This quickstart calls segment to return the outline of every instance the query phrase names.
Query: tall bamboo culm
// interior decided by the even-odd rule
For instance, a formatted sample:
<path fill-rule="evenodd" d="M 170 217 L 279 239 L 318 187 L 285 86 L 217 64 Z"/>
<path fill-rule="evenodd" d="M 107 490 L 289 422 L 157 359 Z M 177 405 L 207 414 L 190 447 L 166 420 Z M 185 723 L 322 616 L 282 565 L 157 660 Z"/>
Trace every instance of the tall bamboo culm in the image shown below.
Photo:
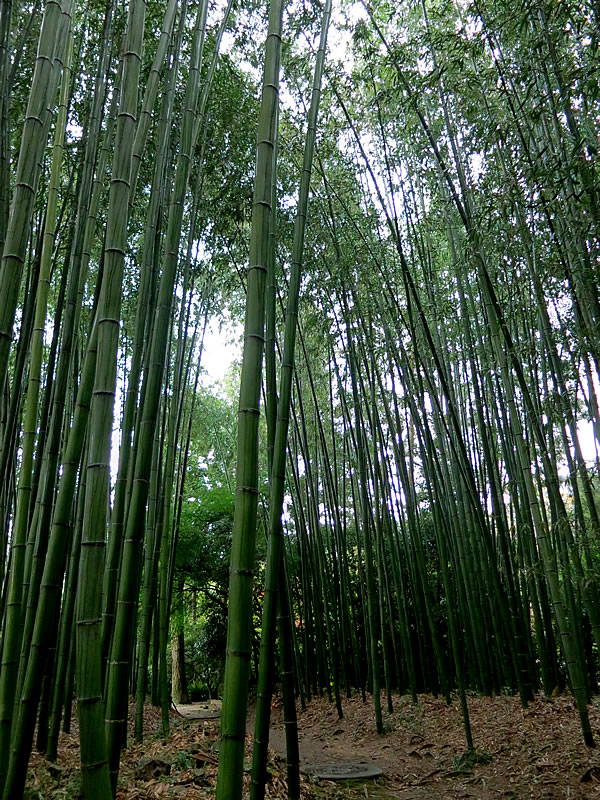
<path fill-rule="evenodd" d="M 97 314 L 98 336 L 97 364 L 90 413 L 89 443 L 86 492 L 82 536 L 82 546 L 76 612 L 76 632 L 77 684 L 83 794 L 86 800 L 105 800 L 112 795 L 104 736 L 98 735 L 104 726 L 104 708 L 102 700 L 101 629 L 102 598 L 96 589 L 102 581 L 109 496 L 109 463 L 112 431 L 123 273 L 126 248 L 131 163 L 137 114 L 138 91 L 144 27 L 145 7 L 143 0 L 132 0 L 129 6 L 115 147 L 111 180 L 104 252 L 104 269 Z"/>
<path fill-rule="evenodd" d="M 272 172 L 278 115 L 283 1 L 272 0 L 269 7 L 269 25 L 266 45 L 261 107 L 259 121 L 249 257 L 244 340 L 239 404 L 235 510 L 230 575 L 227 644 L 217 788 L 217 800 L 240 800 L 242 793 L 243 765 L 248 685 L 251 651 L 252 590 L 255 548 L 258 490 L 258 435 L 265 320 L 265 290 L 272 212 Z"/>

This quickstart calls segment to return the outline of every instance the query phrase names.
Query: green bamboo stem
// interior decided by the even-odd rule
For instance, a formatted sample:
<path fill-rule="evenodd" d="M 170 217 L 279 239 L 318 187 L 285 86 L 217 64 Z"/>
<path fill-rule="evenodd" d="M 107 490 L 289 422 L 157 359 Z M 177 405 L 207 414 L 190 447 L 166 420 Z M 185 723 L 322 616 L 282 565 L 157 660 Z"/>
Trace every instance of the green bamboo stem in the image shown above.
<path fill-rule="evenodd" d="M 141 612 L 140 621 L 140 632 L 138 642 L 138 667 L 136 685 L 136 703 L 135 736 L 136 742 L 143 742 L 143 724 L 147 682 L 147 671 L 149 655 L 150 633 L 154 600 L 153 594 L 155 541 L 157 536 L 156 525 L 156 519 L 158 484 L 158 460 L 161 450 L 157 435 L 153 452 L 152 467 L 150 477 L 150 488 L 148 506 L 148 517 L 146 526 L 144 550 L 144 565 Z"/>
<path fill-rule="evenodd" d="M 296 335 L 296 327 L 302 271 L 304 240 L 320 94 L 321 81 L 325 57 L 328 26 L 331 13 L 331 2 L 328 0 L 324 7 L 319 47 L 317 55 L 305 146 L 303 166 L 295 228 L 282 361 L 281 365 L 279 399 L 277 405 L 277 418 L 273 446 L 273 458 L 269 512 L 269 529 L 264 594 L 255 733 L 255 742 L 251 794 L 252 800 L 263 800 L 265 787 L 268 737 L 274 666 L 272 656 L 275 634 L 275 622 L 279 581 L 279 576 L 282 570 L 283 544 L 282 514 L 285 489 L 285 469 Z"/>
<path fill-rule="evenodd" d="M 19 526 L 29 526 L 32 500 L 33 456 L 36 437 L 43 353 L 43 345 L 50 285 L 51 261 L 55 242 L 61 172 L 64 156 L 64 145 L 68 106 L 71 87 L 71 63 L 73 47 L 70 29 L 67 33 L 68 39 L 56 123 L 47 204 L 40 263 L 40 269 L 33 330 L 30 348 L 30 367 L 24 417 L 22 444 L 22 460 L 17 493 L 17 504 L 14 535 L 18 541 L 27 535 Z M 29 599 L 27 591 L 30 581 L 27 562 L 31 562 L 31 556 L 26 557 L 23 596 L 25 627 L 21 649 L 20 672 L 16 694 L 19 698 L 25 668 L 36 605 L 36 593 Z M 38 442 L 38 453 L 42 449 Z"/>
<path fill-rule="evenodd" d="M 39 180 L 43 149 L 46 145 L 52 114 L 51 110 L 59 81 L 70 24 L 71 0 L 64 0 L 63 4 L 50 0 L 46 6 L 40 34 L 37 57 L 23 130 L 15 186 L 0 271 L 0 292 L 4 299 L 0 311 L 0 375 L 6 375 L 14 319 L 34 201 Z M 9 579 L 5 633 L 3 640 L 0 676 L 0 788 L 4 786 L 10 752 L 10 742 L 20 646 L 22 604 L 22 590 L 29 494 L 25 491 L 30 478 L 31 466 L 25 464 L 19 522 L 12 540 L 12 561 Z"/>
<path fill-rule="evenodd" d="M 116 790 L 121 742 L 127 709 L 130 639 L 137 597 L 135 576 L 141 574 L 141 550 L 143 542 L 145 522 L 144 510 L 147 502 L 156 423 L 158 416 L 171 317 L 178 260 L 178 246 L 183 216 L 183 208 L 193 146 L 193 130 L 200 85 L 200 72 L 206 22 L 207 2 L 199 6 L 193 41 L 175 183 L 171 197 L 165 251 L 165 259 L 159 286 L 149 361 L 150 367 L 144 378 L 143 398 L 132 489 L 126 520 L 114 632 L 111 646 L 106 697 L 106 734 L 112 785 Z M 168 524 L 162 531 L 169 531 Z"/>
<path fill-rule="evenodd" d="M 165 10 L 160 33 L 145 87 L 143 99 L 138 118 L 132 155 L 132 169 L 129 202 L 133 203 L 135 196 L 138 175 L 148 136 L 154 107 L 158 93 L 161 72 L 165 69 L 165 59 L 172 36 L 172 32 L 177 12 L 178 0 L 168 0 Z M 173 64 L 167 66 L 170 82 L 172 69 L 177 74 L 178 49 L 176 46 Z M 180 7 L 180 20 L 185 22 L 187 4 L 185 0 L 181 0 Z"/>
<path fill-rule="evenodd" d="M 163 194 L 163 188 L 170 138 L 175 83 L 179 70 L 179 56 L 186 18 L 187 2 L 183 1 L 181 8 L 180 22 L 173 50 L 173 59 L 162 98 L 157 135 L 157 146 L 150 197 L 146 217 L 140 271 L 140 286 L 136 312 L 131 364 L 121 427 L 121 443 L 113 506 L 111 514 L 107 556 L 103 582 L 103 605 L 102 644 L 103 662 L 108 658 L 114 623 L 116 598 L 120 563 L 122 558 L 125 518 L 130 499 L 128 489 L 135 464 L 134 448 L 137 448 L 137 436 L 132 444 L 142 369 L 146 352 L 146 336 L 151 334 L 155 316 L 151 301 L 151 297 L 158 226 Z M 140 114 L 134 147 L 133 165 L 139 164 L 140 157 L 136 158 L 136 144 L 139 149 L 147 137 L 147 125 Z M 145 91 L 143 109 L 147 106 L 147 99 L 153 90 L 152 80 Z M 173 23 L 168 17 L 173 10 L 168 7 L 163 25 L 170 29 Z M 132 178 L 129 200 L 131 209 L 134 195 L 135 173 Z M 155 56 L 151 75 L 162 65 Z M 155 86 L 152 106 L 156 97 Z"/>
<path fill-rule="evenodd" d="M 269 7 L 269 30 L 266 46 L 261 108 L 259 122 L 247 289 L 245 331 L 239 408 L 237 482 L 230 578 L 227 647 L 221 731 L 221 743 L 217 784 L 217 800 L 237 800 L 241 798 L 249 668 L 251 651 L 250 628 L 252 577 L 254 563 L 258 480 L 258 431 L 263 347 L 264 343 L 265 286 L 270 235 L 273 153 L 275 148 L 281 44 L 281 23 L 283 8 L 282 0 L 272 0 Z"/>
<path fill-rule="evenodd" d="M 52 698 L 51 703 L 46 752 L 46 758 L 50 761 L 56 761 L 58 753 L 58 742 L 62 712 L 66 702 L 70 701 L 71 695 L 68 689 L 70 684 L 68 680 L 69 664 L 74 636 L 73 616 L 75 605 L 75 600 L 81 548 L 81 536 L 83 516 L 83 503 L 85 496 L 85 442 L 84 453 L 80 472 L 81 478 L 78 490 L 75 528 L 70 550 L 63 605 L 61 609 L 59 636 L 57 646 L 57 655 Z"/>
<path fill-rule="evenodd" d="M 48 653 L 56 634 L 63 577 L 68 550 L 68 540 L 72 536 L 73 520 L 73 499 L 77 474 L 81 460 L 89 414 L 96 362 L 96 334 L 94 329 L 87 352 L 78 393 L 75 415 L 63 461 L 63 469 L 53 519 L 48 551 L 40 586 L 40 597 L 32 637 L 32 644 L 23 679 L 23 688 L 18 705 L 18 725 L 14 728 L 10 765 L 3 796 L 7 800 L 23 791 L 36 720 L 42 679 Z"/>
<path fill-rule="evenodd" d="M 0 269 L 0 296 L 4 297 L 0 312 L 0 374 L 5 375 L 7 371 L 12 332 L 35 199 L 39 182 L 44 150 L 47 144 L 53 109 L 68 37 L 65 32 L 70 29 L 70 20 L 72 0 L 48 0 L 45 6 L 39 38 L 37 55 L 23 127 L 13 195 Z M 3 778 L 3 772 L 0 768 L 0 784 Z M 3 746 L 2 753 L 8 752 Z"/>
<path fill-rule="evenodd" d="M 107 508 L 109 496 L 109 464 L 116 379 L 116 365 L 122 292 L 122 280 L 126 247 L 128 204 L 131 170 L 131 159 L 134 137 L 145 11 L 144 0 L 132 0 L 129 7 L 121 91 L 106 230 L 104 275 L 100 292 L 97 317 L 98 333 L 98 357 L 90 414 L 90 437 L 80 573 L 76 608 L 77 682 L 83 793 L 86 800 L 105 800 L 112 795 L 104 737 L 97 735 L 103 724 L 101 645 L 101 594 L 96 591 L 103 574 Z"/>

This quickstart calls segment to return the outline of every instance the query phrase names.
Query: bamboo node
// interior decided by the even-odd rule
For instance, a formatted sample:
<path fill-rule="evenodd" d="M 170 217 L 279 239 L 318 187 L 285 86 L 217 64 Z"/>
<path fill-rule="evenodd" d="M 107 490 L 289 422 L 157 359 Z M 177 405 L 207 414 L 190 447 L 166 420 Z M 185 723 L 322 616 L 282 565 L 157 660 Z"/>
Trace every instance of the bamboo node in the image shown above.
<path fill-rule="evenodd" d="M 104 759 L 99 761 L 82 763 L 81 768 L 82 766 L 82 770 L 93 770 L 102 767 L 106 764 L 108 760 Z"/>
<path fill-rule="evenodd" d="M 259 493 L 258 489 L 256 487 L 252 486 L 239 486 L 236 491 L 242 492 L 246 492 L 252 494 L 258 495 Z"/>
<path fill-rule="evenodd" d="M 99 702 L 101 702 L 102 698 L 101 694 L 96 696 L 84 697 L 78 696 L 77 701 L 79 705 L 84 704 L 89 704 Z M 82 767 L 84 766 L 82 763 Z"/>

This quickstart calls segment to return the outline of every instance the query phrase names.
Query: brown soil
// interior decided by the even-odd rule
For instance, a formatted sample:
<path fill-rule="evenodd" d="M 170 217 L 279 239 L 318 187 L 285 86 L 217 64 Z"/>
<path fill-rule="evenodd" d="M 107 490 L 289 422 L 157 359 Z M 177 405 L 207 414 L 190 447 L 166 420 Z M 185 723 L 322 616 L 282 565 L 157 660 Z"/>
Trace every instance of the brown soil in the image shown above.
<path fill-rule="evenodd" d="M 394 713 L 384 715 L 386 735 L 376 734 L 371 703 L 363 704 L 359 697 L 343 700 L 344 719 L 339 720 L 335 708 L 322 698 L 313 699 L 306 711 L 298 713 L 299 737 L 302 768 L 326 762 L 365 762 L 380 766 L 384 773 L 383 779 L 337 783 L 302 777 L 302 800 L 346 800 L 364 798 L 375 800 L 440 800 L 510 798 L 517 800 L 557 800 L 561 798 L 600 798 L 600 754 L 583 744 L 571 698 L 564 696 L 551 699 L 539 698 L 523 711 L 517 698 L 504 696 L 492 699 L 471 697 L 469 703 L 477 759 L 469 761 L 464 755 L 465 744 L 458 702 L 448 706 L 442 700 L 423 695 L 415 707 L 407 697 L 394 697 Z M 179 797 L 194 800 L 214 797 L 218 751 L 219 721 L 196 718 L 207 710 L 199 705 L 185 708 L 186 716 L 172 714 L 170 736 L 166 744 L 160 737 L 160 710 L 147 708 L 144 745 L 131 744 L 123 754 L 117 800 L 154 800 Z M 37 800 L 79 798 L 77 725 L 70 736 L 61 736 L 58 767 L 50 767 L 38 754 L 32 758 L 28 797 Z M 272 712 L 270 776 L 266 797 L 285 800 L 285 741 L 281 703 L 274 702 Z M 140 775 L 140 767 L 146 758 L 169 763 L 170 774 L 154 778 Z M 600 740 L 600 706 L 595 703 L 590 709 L 592 728 Z M 251 760 L 253 712 L 251 708 L 246 747 L 246 766 Z"/>
<path fill-rule="evenodd" d="M 600 797 L 600 754 L 584 746 L 572 701 L 569 697 L 539 698 L 526 709 L 521 708 L 518 697 L 501 696 L 493 699 L 477 697 L 468 699 L 476 757 L 468 759 L 458 701 L 449 706 L 441 699 L 423 695 L 415 707 L 408 697 L 394 697 L 394 713 L 384 714 L 385 736 L 376 733 L 371 702 L 363 704 L 359 697 L 343 701 L 344 718 L 339 720 L 335 708 L 323 699 L 313 700 L 306 711 L 299 713 L 299 741 L 302 767 L 333 761 L 367 761 L 382 768 L 384 779 L 353 786 L 354 796 L 423 800 L 453 798 L 534 798 L 539 799 Z M 281 705 L 273 707 L 271 745 L 276 755 L 283 759 L 286 750 Z M 593 731 L 600 736 L 600 708 L 596 704 L 590 710 Z M 321 781 L 325 796 L 339 796 L 339 785 Z"/>

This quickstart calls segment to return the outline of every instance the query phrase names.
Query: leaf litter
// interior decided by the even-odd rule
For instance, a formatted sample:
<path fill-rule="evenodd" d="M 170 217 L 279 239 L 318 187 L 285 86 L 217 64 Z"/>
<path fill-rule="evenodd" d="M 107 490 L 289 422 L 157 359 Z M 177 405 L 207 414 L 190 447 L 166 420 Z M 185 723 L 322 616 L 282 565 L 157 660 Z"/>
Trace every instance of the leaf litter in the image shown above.
<path fill-rule="evenodd" d="M 510 800 L 557 800 L 561 798 L 600 798 L 600 753 L 583 745 L 573 701 L 567 694 L 552 699 L 540 695 L 524 710 L 516 697 L 502 695 L 492 698 L 470 696 L 469 705 L 475 752 L 467 754 L 458 699 L 447 705 L 443 699 L 423 694 L 415 706 L 408 696 L 393 696 L 394 713 L 384 713 L 385 735 L 377 735 L 370 699 L 364 704 L 359 696 L 343 700 L 344 719 L 339 720 L 335 707 L 322 698 L 314 698 L 304 712 L 298 711 L 299 740 L 302 769 L 325 762 L 370 763 L 383 769 L 382 779 L 340 782 L 315 779 L 304 773 L 301 778 L 301 800 L 348 800 L 355 799 L 448 800 L 506 798 Z M 117 800 L 161 800 L 168 797 L 195 800 L 214 797 L 218 758 L 219 721 L 185 718 L 172 712 L 170 737 L 164 742 L 160 734 L 161 710 L 148 705 L 144 717 L 144 744 L 133 743 L 134 707 L 130 707 L 129 745 L 122 755 Z M 75 715 L 71 734 L 61 734 L 57 764 L 50 764 L 39 754 L 32 755 L 26 796 L 28 800 L 76 800 L 80 797 L 78 732 Z M 266 798 L 282 800 L 286 799 L 285 739 L 281 701 L 273 702 Z M 250 708 L 245 758 L 245 790 L 249 790 L 254 710 Z M 590 705 L 590 720 L 595 734 L 600 736 L 600 704 Z"/>

